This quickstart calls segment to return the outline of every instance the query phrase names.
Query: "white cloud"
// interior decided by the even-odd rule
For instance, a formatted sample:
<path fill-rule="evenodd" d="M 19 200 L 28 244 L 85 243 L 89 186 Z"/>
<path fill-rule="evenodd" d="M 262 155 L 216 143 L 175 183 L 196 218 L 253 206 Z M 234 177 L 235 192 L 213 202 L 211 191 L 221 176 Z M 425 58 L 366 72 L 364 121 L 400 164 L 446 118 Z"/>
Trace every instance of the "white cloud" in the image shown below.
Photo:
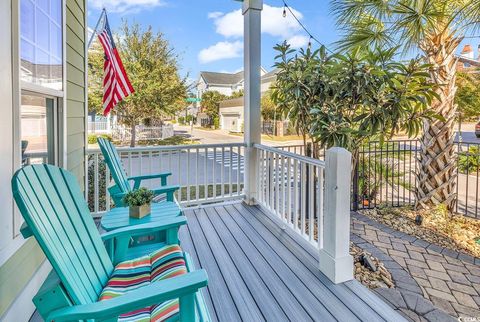
<path fill-rule="evenodd" d="M 291 38 L 301 30 L 301 27 L 289 12 L 285 18 L 283 16 L 283 7 L 274 7 L 265 4 L 262 13 L 262 32 L 278 38 L 285 39 Z M 241 10 L 239 9 L 226 13 L 217 12 L 209 14 L 209 18 L 213 19 L 217 33 L 226 37 L 238 38 L 243 36 L 243 18 Z M 291 9 L 299 20 L 303 19 L 303 15 L 295 9 L 291 8 Z"/>
<path fill-rule="evenodd" d="M 111 12 L 124 13 L 128 12 L 130 13 L 139 11 L 143 9 L 147 9 L 155 7 L 162 6 L 166 4 L 164 0 L 89 0 L 89 5 L 97 9 L 106 8 L 107 12 Z"/>
<path fill-rule="evenodd" d="M 289 43 L 290 44 L 292 48 L 299 48 L 304 47 L 308 44 L 309 40 L 309 37 L 302 35 L 295 35 L 288 39 L 287 38 L 287 43 Z"/>
<path fill-rule="evenodd" d="M 207 48 L 203 49 L 199 52 L 198 58 L 201 64 L 207 63 L 219 60 L 233 58 L 241 57 L 243 48 L 243 41 L 228 42 L 230 41 L 225 41 L 223 42 L 219 42 Z"/>
<path fill-rule="evenodd" d="M 243 36 L 243 20 L 242 11 L 239 9 L 227 13 L 219 12 L 210 12 L 207 17 L 213 20 L 216 32 L 227 39 L 209 47 L 201 50 L 198 56 L 200 63 L 206 63 L 223 59 L 241 57 L 242 47 L 242 43 L 240 40 Z M 292 47 L 297 48 L 307 45 L 309 38 L 303 35 L 301 26 L 294 18 L 290 12 L 287 12 L 287 16 L 283 18 L 283 7 L 276 7 L 264 4 L 262 14 L 262 32 L 276 38 L 280 41 L 288 40 Z M 303 19 L 303 14 L 292 8 L 290 8 L 295 15 L 299 20 Z"/>
<path fill-rule="evenodd" d="M 214 19 L 218 18 L 224 14 L 222 12 L 218 12 L 218 11 L 216 12 L 212 12 L 208 13 L 208 18 L 210 19 Z"/>

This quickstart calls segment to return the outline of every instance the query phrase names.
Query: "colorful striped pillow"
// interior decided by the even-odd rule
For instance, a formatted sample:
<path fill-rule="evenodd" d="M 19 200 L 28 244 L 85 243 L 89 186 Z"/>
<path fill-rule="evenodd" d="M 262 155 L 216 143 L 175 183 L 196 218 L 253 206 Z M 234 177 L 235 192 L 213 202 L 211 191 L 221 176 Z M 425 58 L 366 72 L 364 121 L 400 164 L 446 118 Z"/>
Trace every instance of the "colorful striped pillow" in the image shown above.
<path fill-rule="evenodd" d="M 107 284 L 100 295 L 99 300 L 101 301 L 110 299 L 124 294 L 157 281 L 174 277 L 187 273 L 186 265 L 181 248 L 177 245 L 168 245 L 148 255 L 140 258 L 119 263 L 115 268 Z M 153 306 L 141 309 L 124 314 L 119 317 L 118 321 L 127 322 L 160 321 L 164 321 L 173 317 L 179 313 L 179 303 L 178 299 L 173 299 Z"/>

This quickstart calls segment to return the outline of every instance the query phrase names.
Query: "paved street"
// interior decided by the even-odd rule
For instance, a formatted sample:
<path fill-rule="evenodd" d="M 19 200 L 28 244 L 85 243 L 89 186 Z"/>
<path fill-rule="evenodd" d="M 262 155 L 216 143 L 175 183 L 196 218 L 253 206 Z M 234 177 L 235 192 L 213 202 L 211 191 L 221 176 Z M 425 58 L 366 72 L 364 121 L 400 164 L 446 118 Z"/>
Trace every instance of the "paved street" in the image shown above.
<path fill-rule="evenodd" d="M 227 131 L 222 130 L 218 130 L 204 129 L 196 127 L 192 128 L 188 126 L 175 125 L 174 130 L 177 135 L 184 135 L 190 137 L 195 140 L 197 140 L 202 144 L 214 144 L 235 143 L 239 143 L 243 142 L 243 135 L 235 135 L 231 134 Z M 296 145 L 303 144 L 301 140 L 281 141 L 274 141 L 270 140 L 262 139 L 262 144 L 270 146 L 281 146 Z"/>

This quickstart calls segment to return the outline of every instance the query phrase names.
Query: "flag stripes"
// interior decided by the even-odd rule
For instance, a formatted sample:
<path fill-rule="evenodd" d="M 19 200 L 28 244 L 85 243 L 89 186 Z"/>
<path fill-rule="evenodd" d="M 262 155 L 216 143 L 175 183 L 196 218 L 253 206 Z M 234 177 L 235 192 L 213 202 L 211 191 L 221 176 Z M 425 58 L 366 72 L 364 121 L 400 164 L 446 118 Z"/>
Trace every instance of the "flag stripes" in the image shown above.
<path fill-rule="evenodd" d="M 134 92 L 134 90 L 131 84 L 122 62 L 114 42 L 109 25 L 107 17 L 105 16 L 104 26 L 101 32 L 98 34 L 99 40 L 104 50 L 105 55 L 103 87 L 103 113 L 105 116 L 122 100 Z"/>

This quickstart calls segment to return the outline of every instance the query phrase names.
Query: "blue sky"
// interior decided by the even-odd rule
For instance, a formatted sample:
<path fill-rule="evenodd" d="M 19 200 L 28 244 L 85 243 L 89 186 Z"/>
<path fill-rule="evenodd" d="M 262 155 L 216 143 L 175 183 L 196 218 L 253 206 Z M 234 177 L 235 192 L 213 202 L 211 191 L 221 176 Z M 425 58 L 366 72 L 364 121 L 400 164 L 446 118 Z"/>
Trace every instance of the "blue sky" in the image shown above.
<path fill-rule="evenodd" d="M 182 74 L 188 73 L 190 78 L 196 79 L 201 70 L 224 72 L 234 72 L 242 69 L 243 63 L 243 41 L 241 36 L 243 25 L 240 13 L 241 3 L 231 0 L 89 0 L 88 18 L 90 28 L 94 27 L 103 5 L 107 9 L 111 27 L 114 31 L 121 23 L 121 19 L 126 19 L 130 22 L 137 22 L 145 26 L 152 25 L 154 29 L 163 33 L 181 57 Z M 272 48 L 275 44 L 287 39 L 297 46 L 305 46 L 308 42 L 308 36 L 293 19 L 288 13 L 287 18 L 282 17 L 283 5 L 281 0 L 264 0 L 265 8 L 263 12 L 262 55 L 262 64 L 268 71 L 272 68 L 275 52 Z M 306 1 L 302 0 L 286 0 L 290 7 L 294 10 L 314 36 L 326 44 L 330 44 L 337 40 L 337 33 L 335 29 L 334 22 L 329 13 L 327 0 Z"/>

